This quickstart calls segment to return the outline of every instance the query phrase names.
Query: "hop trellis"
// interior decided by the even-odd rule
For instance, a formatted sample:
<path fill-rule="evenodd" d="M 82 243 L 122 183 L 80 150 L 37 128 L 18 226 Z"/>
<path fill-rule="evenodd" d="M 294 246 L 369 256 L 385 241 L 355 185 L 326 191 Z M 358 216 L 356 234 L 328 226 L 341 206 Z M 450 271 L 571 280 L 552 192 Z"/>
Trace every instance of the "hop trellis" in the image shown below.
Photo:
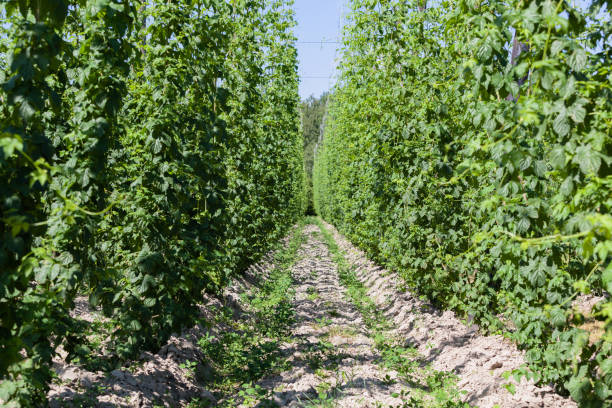
<path fill-rule="evenodd" d="M 612 397 L 612 305 L 608 299 L 612 286 L 611 245 L 612 241 L 611 190 L 612 139 L 610 135 L 610 11 L 608 2 L 596 1 L 581 9 L 566 1 L 452 1 L 430 4 L 426 10 L 420 2 L 353 0 L 350 20 L 344 32 L 345 44 L 339 80 L 331 98 L 324 138 L 315 162 L 314 191 L 316 210 L 375 258 L 402 273 L 407 283 L 444 306 L 452 307 L 492 331 L 505 331 L 526 350 L 531 370 L 515 371 L 516 376 L 528 375 L 544 383 L 555 383 L 583 406 L 598 407 Z M 588 293 L 604 298 L 586 315 L 575 305 Z M 512 54 L 513 43 L 522 50 Z"/>
<path fill-rule="evenodd" d="M 45 398 L 53 352 L 61 343 L 71 358 L 83 352 L 83 339 L 69 315 L 75 295 L 84 295 L 115 322 L 108 353 L 123 358 L 164 343 L 171 333 L 193 323 L 202 291 L 215 291 L 224 286 L 230 277 L 262 255 L 301 215 L 305 206 L 301 141 L 299 133 L 297 67 L 292 12 L 285 1 L 115 1 L 37 1 L 22 0 L 3 3 L 4 22 L 1 40 L 3 79 L 0 114 L 0 267 L 2 274 L 0 280 L 0 401 L 17 406 L 38 406 Z"/>

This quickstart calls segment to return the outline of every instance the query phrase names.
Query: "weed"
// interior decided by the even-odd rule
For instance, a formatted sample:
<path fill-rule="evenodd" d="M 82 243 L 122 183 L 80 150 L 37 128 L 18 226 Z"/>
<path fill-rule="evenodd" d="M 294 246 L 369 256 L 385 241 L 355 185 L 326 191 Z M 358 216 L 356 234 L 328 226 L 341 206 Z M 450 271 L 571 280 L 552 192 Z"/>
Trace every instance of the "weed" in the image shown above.
<path fill-rule="evenodd" d="M 316 299 L 320 296 L 315 287 L 308 287 L 307 290 L 307 299 L 311 301 L 317 300 Z"/>
<path fill-rule="evenodd" d="M 327 317 L 323 316 L 315 319 L 315 325 L 319 327 L 323 327 L 331 325 L 332 323 L 331 319 L 330 319 Z"/>
<path fill-rule="evenodd" d="M 330 327 L 328 330 L 327 336 L 330 337 L 334 337 L 338 336 L 339 337 L 350 338 L 354 337 L 356 333 L 354 329 L 350 327 L 346 327 L 335 325 Z"/>
<path fill-rule="evenodd" d="M 216 321 L 232 328 L 214 336 L 207 334 L 198 340 L 198 344 L 214 369 L 214 373 L 207 382 L 207 387 L 223 397 L 236 396 L 225 400 L 225 406 L 275 406 L 268 398 L 270 394 L 255 383 L 263 377 L 289 368 L 285 357 L 281 352 L 281 344 L 288 339 L 295 314 L 292 303 L 294 294 L 291 267 L 297 260 L 297 252 L 305 239 L 302 229 L 301 223 L 286 247 L 278 249 L 275 256 L 274 268 L 260 286 L 255 288 L 250 295 L 241 298 L 251 313 L 247 317 L 236 319 L 231 309 L 222 307 L 215 311 Z"/>
<path fill-rule="evenodd" d="M 190 379 L 195 377 L 195 371 L 197 366 L 197 362 L 188 360 L 187 360 L 183 363 L 179 364 L 179 367 L 187 371 L 185 375 L 186 377 Z"/>

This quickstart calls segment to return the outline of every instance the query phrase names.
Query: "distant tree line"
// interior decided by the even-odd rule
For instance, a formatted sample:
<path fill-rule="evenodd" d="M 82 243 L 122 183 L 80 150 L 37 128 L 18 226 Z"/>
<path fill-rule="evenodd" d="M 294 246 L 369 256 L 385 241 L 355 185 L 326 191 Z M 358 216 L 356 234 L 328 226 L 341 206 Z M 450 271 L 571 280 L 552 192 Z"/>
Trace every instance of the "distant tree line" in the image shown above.
<path fill-rule="evenodd" d="M 326 92 L 317 98 L 313 95 L 302 101 L 300 106 L 302 122 L 302 128 L 304 155 L 304 162 L 307 181 L 306 185 L 308 201 L 307 213 L 314 214 L 314 208 L 312 196 L 312 173 L 314 158 L 315 148 L 319 139 L 323 129 L 326 106 L 329 94 Z"/>

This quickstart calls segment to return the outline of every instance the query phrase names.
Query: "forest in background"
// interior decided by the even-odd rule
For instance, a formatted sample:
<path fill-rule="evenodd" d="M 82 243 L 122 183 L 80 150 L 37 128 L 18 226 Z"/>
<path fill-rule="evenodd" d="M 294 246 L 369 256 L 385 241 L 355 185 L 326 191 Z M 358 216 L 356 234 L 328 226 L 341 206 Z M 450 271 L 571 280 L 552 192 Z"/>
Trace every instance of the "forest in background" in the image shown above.
<path fill-rule="evenodd" d="M 312 199 L 312 173 L 314 162 L 315 149 L 322 136 L 328 93 L 324 93 L 317 98 L 312 95 L 301 102 L 300 107 L 302 128 L 304 155 L 304 162 L 306 174 L 306 178 L 307 198 L 308 202 L 307 213 L 314 216 L 314 203 Z"/>

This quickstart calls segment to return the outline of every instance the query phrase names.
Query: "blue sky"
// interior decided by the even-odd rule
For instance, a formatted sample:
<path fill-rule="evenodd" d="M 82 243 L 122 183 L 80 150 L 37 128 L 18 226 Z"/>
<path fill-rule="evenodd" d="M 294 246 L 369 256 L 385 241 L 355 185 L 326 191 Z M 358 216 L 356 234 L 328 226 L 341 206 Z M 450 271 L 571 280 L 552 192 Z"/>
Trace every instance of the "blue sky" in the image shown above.
<path fill-rule="evenodd" d="M 342 23 L 342 15 L 348 11 L 347 0 L 295 0 L 295 8 L 298 25 L 295 30 L 298 40 L 299 73 L 300 77 L 300 98 L 306 98 L 311 95 L 319 96 L 323 92 L 329 90 L 333 84 L 333 75 L 335 71 L 336 50 L 340 44 L 334 43 L 320 43 L 323 42 L 335 42 L 340 41 Z"/>

